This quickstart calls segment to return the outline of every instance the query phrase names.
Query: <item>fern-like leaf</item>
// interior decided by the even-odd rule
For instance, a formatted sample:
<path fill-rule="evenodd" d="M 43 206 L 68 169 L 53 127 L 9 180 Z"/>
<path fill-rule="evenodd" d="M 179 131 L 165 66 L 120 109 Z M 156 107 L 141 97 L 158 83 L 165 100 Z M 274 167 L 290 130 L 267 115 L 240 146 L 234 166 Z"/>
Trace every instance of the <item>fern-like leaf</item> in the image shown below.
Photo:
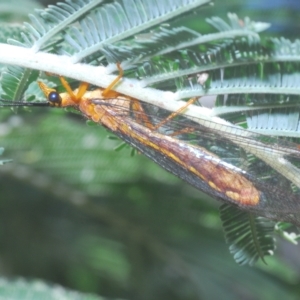
<path fill-rule="evenodd" d="M 35 70 L 29 69 L 13 66 L 8 66 L 1 74 L 1 81 L 2 93 L 4 93 L 0 96 L 4 99 L 15 101 L 20 101 L 23 97 L 24 94 L 28 88 L 29 84 L 37 79 L 39 73 Z M 28 97 L 30 96 L 32 95 L 28 95 Z"/>
<path fill-rule="evenodd" d="M 267 109 L 256 111 L 256 110 L 248 112 L 246 120 L 247 122 L 247 128 L 252 131 L 262 134 L 296 137 L 300 138 L 300 111 L 299 107 L 294 104 L 293 107 L 275 107 Z M 300 97 L 295 96 L 296 99 Z M 291 104 L 288 106 L 292 106 Z"/>
<path fill-rule="evenodd" d="M 244 30 L 248 30 L 256 32 L 260 32 L 265 30 L 269 28 L 270 24 L 269 23 L 261 22 L 255 22 L 251 20 L 247 17 L 243 20 L 238 18 L 237 14 L 232 13 L 228 13 L 228 15 L 229 23 L 227 23 L 222 19 L 218 17 L 207 18 L 206 21 L 218 30 L 218 31 L 223 32 L 233 30 L 233 29 L 238 30 L 242 29 Z"/>
<path fill-rule="evenodd" d="M 207 34 L 203 35 L 186 27 L 170 28 L 162 26 L 159 30 L 137 36 L 130 44 L 123 47 L 120 43 L 115 46 L 113 45 L 108 45 L 113 49 L 110 49 L 110 53 L 104 53 L 109 57 L 115 57 L 113 62 L 122 61 L 134 58 L 131 62 L 133 64 L 137 62 L 141 63 L 142 61 L 149 60 L 155 56 L 169 54 L 179 50 L 185 50 L 203 44 L 213 43 L 220 40 L 220 33 Z M 222 33 L 222 39 L 233 39 L 242 36 L 252 36 L 258 40 L 257 32 L 253 32 L 242 29 L 234 29 Z M 125 52 L 127 56 L 124 56 Z"/>
<path fill-rule="evenodd" d="M 13 24 L 1 23 L 0 26 L 1 26 L 0 37 L 0 43 L 6 43 L 9 37 L 21 38 L 22 26 L 18 24 Z"/>
<path fill-rule="evenodd" d="M 195 31 L 185 27 L 172 28 L 162 27 L 160 29 L 150 33 L 136 36 L 134 41 L 119 43 L 116 45 L 105 45 L 101 51 L 104 53 L 108 61 L 115 63 L 119 61 L 128 61 L 124 64 L 128 67 L 133 67 L 135 63 L 140 63 L 145 60 L 147 60 L 154 56 L 169 53 L 181 48 L 188 43 L 199 41 L 201 34 Z"/>
<path fill-rule="evenodd" d="M 264 257 L 268 255 L 272 255 L 275 249 L 274 240 L 272 236 L 274 229 L 274 223 L 264 218 L 255 216 L 247 212 L 242 211 L 234 206 L 233 205 L 223 204 L 220 208 L 220 214 L 227 243 L 230 245 L 229 249 L 233 256 L 236 262 L 242 265 L 253 265 L 259 258 L 265 262 Z"/>
<path fill-rule="evenodd" d="M 138 70 L 139 76 L 144 79 L 145 83 L 148 85 L 154 85 L 163 81 L 178 78 L 186 79 L 186 76 L 198 73 L 205 72 L 226 67 L 239 66 L 252 63 L 256 61 L 260 61 L 269 57 L 266 49 L 262 48 L 260 41 L 254 36 L 249 37 L 232 40 L 234 39 L 225 40 L 214 45 L 210 42 L 217 42 L 217 37 L 213 40 L 209 40 L 205 47 L 200 52 L 198 47 L 187 48 L 183 51 L 174 53 L 174 63 L 170 62 L 170 60 L 162 57 L 159 62 L 150 60 L 146 62 L 147 67 L 143 66 Z M 181 88 L 185 85 L 181 84 Z"/>
<path fill-rule="evenodd" d="M 209 0 L 181 0 L 171 1 L 165 0 L 157 2 L 156 0 L 127 0 L 105 5 L 88 17 L 80 21 L 80 29 L 76 26 L 72 27 L 69 34 L 64 38 L 77 50 L 72 58 L 75 63 L 97 52 L 102 50 L 105 44 L 112 44 L 125 39 L 145 30 L 158 25 L 168 20 L 209 2 Z M 110 19 L 114 16 L 114 20 Z"/>
<path fill-rule="evenodd" d="M 26 23 L 24 24 L 27 30 L 22 36 L 23 38 L 23 44 L 22 42 L 10 39 L 9 42 L 13 44 L 20 45 L 27 47 L 31 47 L 34 51 L 38 51 L 50 42 L 52 42 L 52 38 L 63 30 L 69 25 L 85 14 L 93 8 L 100 4 L 104 0 L 67 0 L 63 3 L 59 2 L 55 6 L 51 5 L 45 10 L 37 10 L 35 15 L 31 14 L 28 16 L 31 20 L 32 24 Z"/>
<path fill-rule="evenodd" d="M 230 68 L 234 66 L 240 67 L 247 65 L 275 62 L 279 63 L 286 60 L 294 62 L 289 64 L 285 64 L 276 70 L 286 70 L 285 74 L 276 76 L 272 75 L 272 84 L 277 84 L 279 80 L 280 85 L 296 85 L 298 79 L 290 70 L 297 70 L 294 61 L 299 61 L 300 55 L 300 41 L 292 42 L 286 39 L 269 39 L 265 47 L 255 36 L 232 40 L 226 40 L 214 45 L 209 44 L 214 40 L 209 40 L 206 49 L 199 52 L 199 48 L 192 47 L 176 54 L 176 61 L 172 63 L 169 59 L 162 57 L 158 62 L 150 60 L 143 66 L 138 69 L 138 73 L 139 77 L 143 78 L 146 85 L 154 85 L 164 81 L 182 77 L 185 80 L 184 76 L 200 73 L 222 68 Z M 272 71 L 269 66 L 269 70 L 264 69 L 265 73 L 275 72 L 275 67 Z M 258 81 L 262 79 L 258 76 L 261 72 L 256 72 L 256 78 Z M 185 84 L 183 82 L 180 88 L 183 88 Z M 261 86 L 261 82 L 257 82 L 258 86 Z M 191 84 L 186 82 L 189 88 Z"/>

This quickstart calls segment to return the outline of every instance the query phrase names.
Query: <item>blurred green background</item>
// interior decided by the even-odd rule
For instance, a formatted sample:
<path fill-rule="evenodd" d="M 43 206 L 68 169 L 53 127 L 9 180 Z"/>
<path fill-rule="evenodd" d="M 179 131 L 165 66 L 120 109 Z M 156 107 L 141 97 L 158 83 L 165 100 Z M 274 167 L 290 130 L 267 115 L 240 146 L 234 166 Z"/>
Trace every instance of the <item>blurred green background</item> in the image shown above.
<path fill-rule="evenodd" d="M 278 248 L 274 257 L 267 258 L 268 266 L 260 262 L 254 268 L 238 266 L 231 256 L 225 242 L 218 211 L 219 203 L 184 183 L 139 154 L 132 157 L 129 146 L 117 152 L 112 150 L 122 142 L 107 138 L 110 134 L 100 126 L 88 126 L 82 117 L 59 110 L 43 109 L 20 110 L 0 109 L 0 146 L 5 148 L 5 158 L 12 158 L 13 162 L 0 167 L 0 276 L 13 278 L 21 276 L 30 279 L 37 278 L 77 290 L 114 298 L 150 300 L 159 299 L 299 299 L 300 265 L 299 247 L 278 239 Z M 200 17 L 220 16 L 226 17 L 227 12 L 235 12 L 241 17 L 249 16 L 255 20 L 273 23 L 266 36 L 282 36 L 293 38 L 300 34 L 298 17 L 300 6 L 299 1 L 237 1 L 231 0 L 206 8 Z M 197 27 L 197 17 L 189 19 L 189 26 Z"/>

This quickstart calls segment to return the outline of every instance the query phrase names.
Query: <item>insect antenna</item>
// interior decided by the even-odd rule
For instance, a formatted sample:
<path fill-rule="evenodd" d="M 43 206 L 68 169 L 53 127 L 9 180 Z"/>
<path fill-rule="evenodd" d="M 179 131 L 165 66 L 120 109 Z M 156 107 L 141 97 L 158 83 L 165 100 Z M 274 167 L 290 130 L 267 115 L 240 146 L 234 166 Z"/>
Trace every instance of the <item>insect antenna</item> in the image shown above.
<path fill-rule="evenodd" d="M 9 100 L 0 99 L 0 107 L 42 107 L 49 106 L 49 102 L 29 102 L 17 101 L 11 102 L 13 101 Z"/>

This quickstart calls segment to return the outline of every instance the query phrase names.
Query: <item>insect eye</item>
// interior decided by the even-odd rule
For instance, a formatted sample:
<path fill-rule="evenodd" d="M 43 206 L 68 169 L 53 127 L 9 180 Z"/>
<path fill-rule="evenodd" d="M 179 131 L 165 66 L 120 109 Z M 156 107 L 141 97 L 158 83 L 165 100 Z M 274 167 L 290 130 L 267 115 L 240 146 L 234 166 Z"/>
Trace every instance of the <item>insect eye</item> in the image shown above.
<path fill-rule="evenodd" d="M 48 96 L 48 100 L 50 104 L 50 105 L 55 106 L 60 106 L 61 104 L 61 98 L 58 92 L 54 91 L 52 92 L 50 92 Z"/>

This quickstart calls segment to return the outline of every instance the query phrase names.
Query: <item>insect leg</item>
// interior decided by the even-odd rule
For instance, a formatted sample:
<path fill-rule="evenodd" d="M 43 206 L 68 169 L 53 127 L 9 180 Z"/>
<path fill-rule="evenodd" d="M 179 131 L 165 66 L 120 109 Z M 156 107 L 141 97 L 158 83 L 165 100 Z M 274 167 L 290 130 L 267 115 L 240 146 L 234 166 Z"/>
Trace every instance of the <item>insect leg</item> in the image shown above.
<path fill-rule="evenodd" d="M 181 113 L 190 105 L 196 102 L 197 98 L 191 98 L 188 102 L 177 110 L 169 115 L 169 116 L 154 126 L 153 130 L 156 130 L 165 124 L 172 119 L 177 116 Z"/>
<path fill-rule="evenodd" d="M 117 67 L 119 71 L 119 73 L 117 77 L 111 82 L 107 88 L 103 90 L 102 95 L 105 97 L 111 97 L 111 93 L 112 91 L 113 93 L 112 97 L 116 95 L 116 92 L 112 90 L 115 85 L 122 79 L 124 73 L 122 68 L 121 67 L 120 63 L 117 63 Z"/>
<path fill-rule="evenodd" d="M 87 90 L 89 86 L 89 83 L 83 82 L 81 82 L 78 88 L 78 91 L 76 95 L 76 101 L 78 102 L 82 97 L 85 93 Z"/>

